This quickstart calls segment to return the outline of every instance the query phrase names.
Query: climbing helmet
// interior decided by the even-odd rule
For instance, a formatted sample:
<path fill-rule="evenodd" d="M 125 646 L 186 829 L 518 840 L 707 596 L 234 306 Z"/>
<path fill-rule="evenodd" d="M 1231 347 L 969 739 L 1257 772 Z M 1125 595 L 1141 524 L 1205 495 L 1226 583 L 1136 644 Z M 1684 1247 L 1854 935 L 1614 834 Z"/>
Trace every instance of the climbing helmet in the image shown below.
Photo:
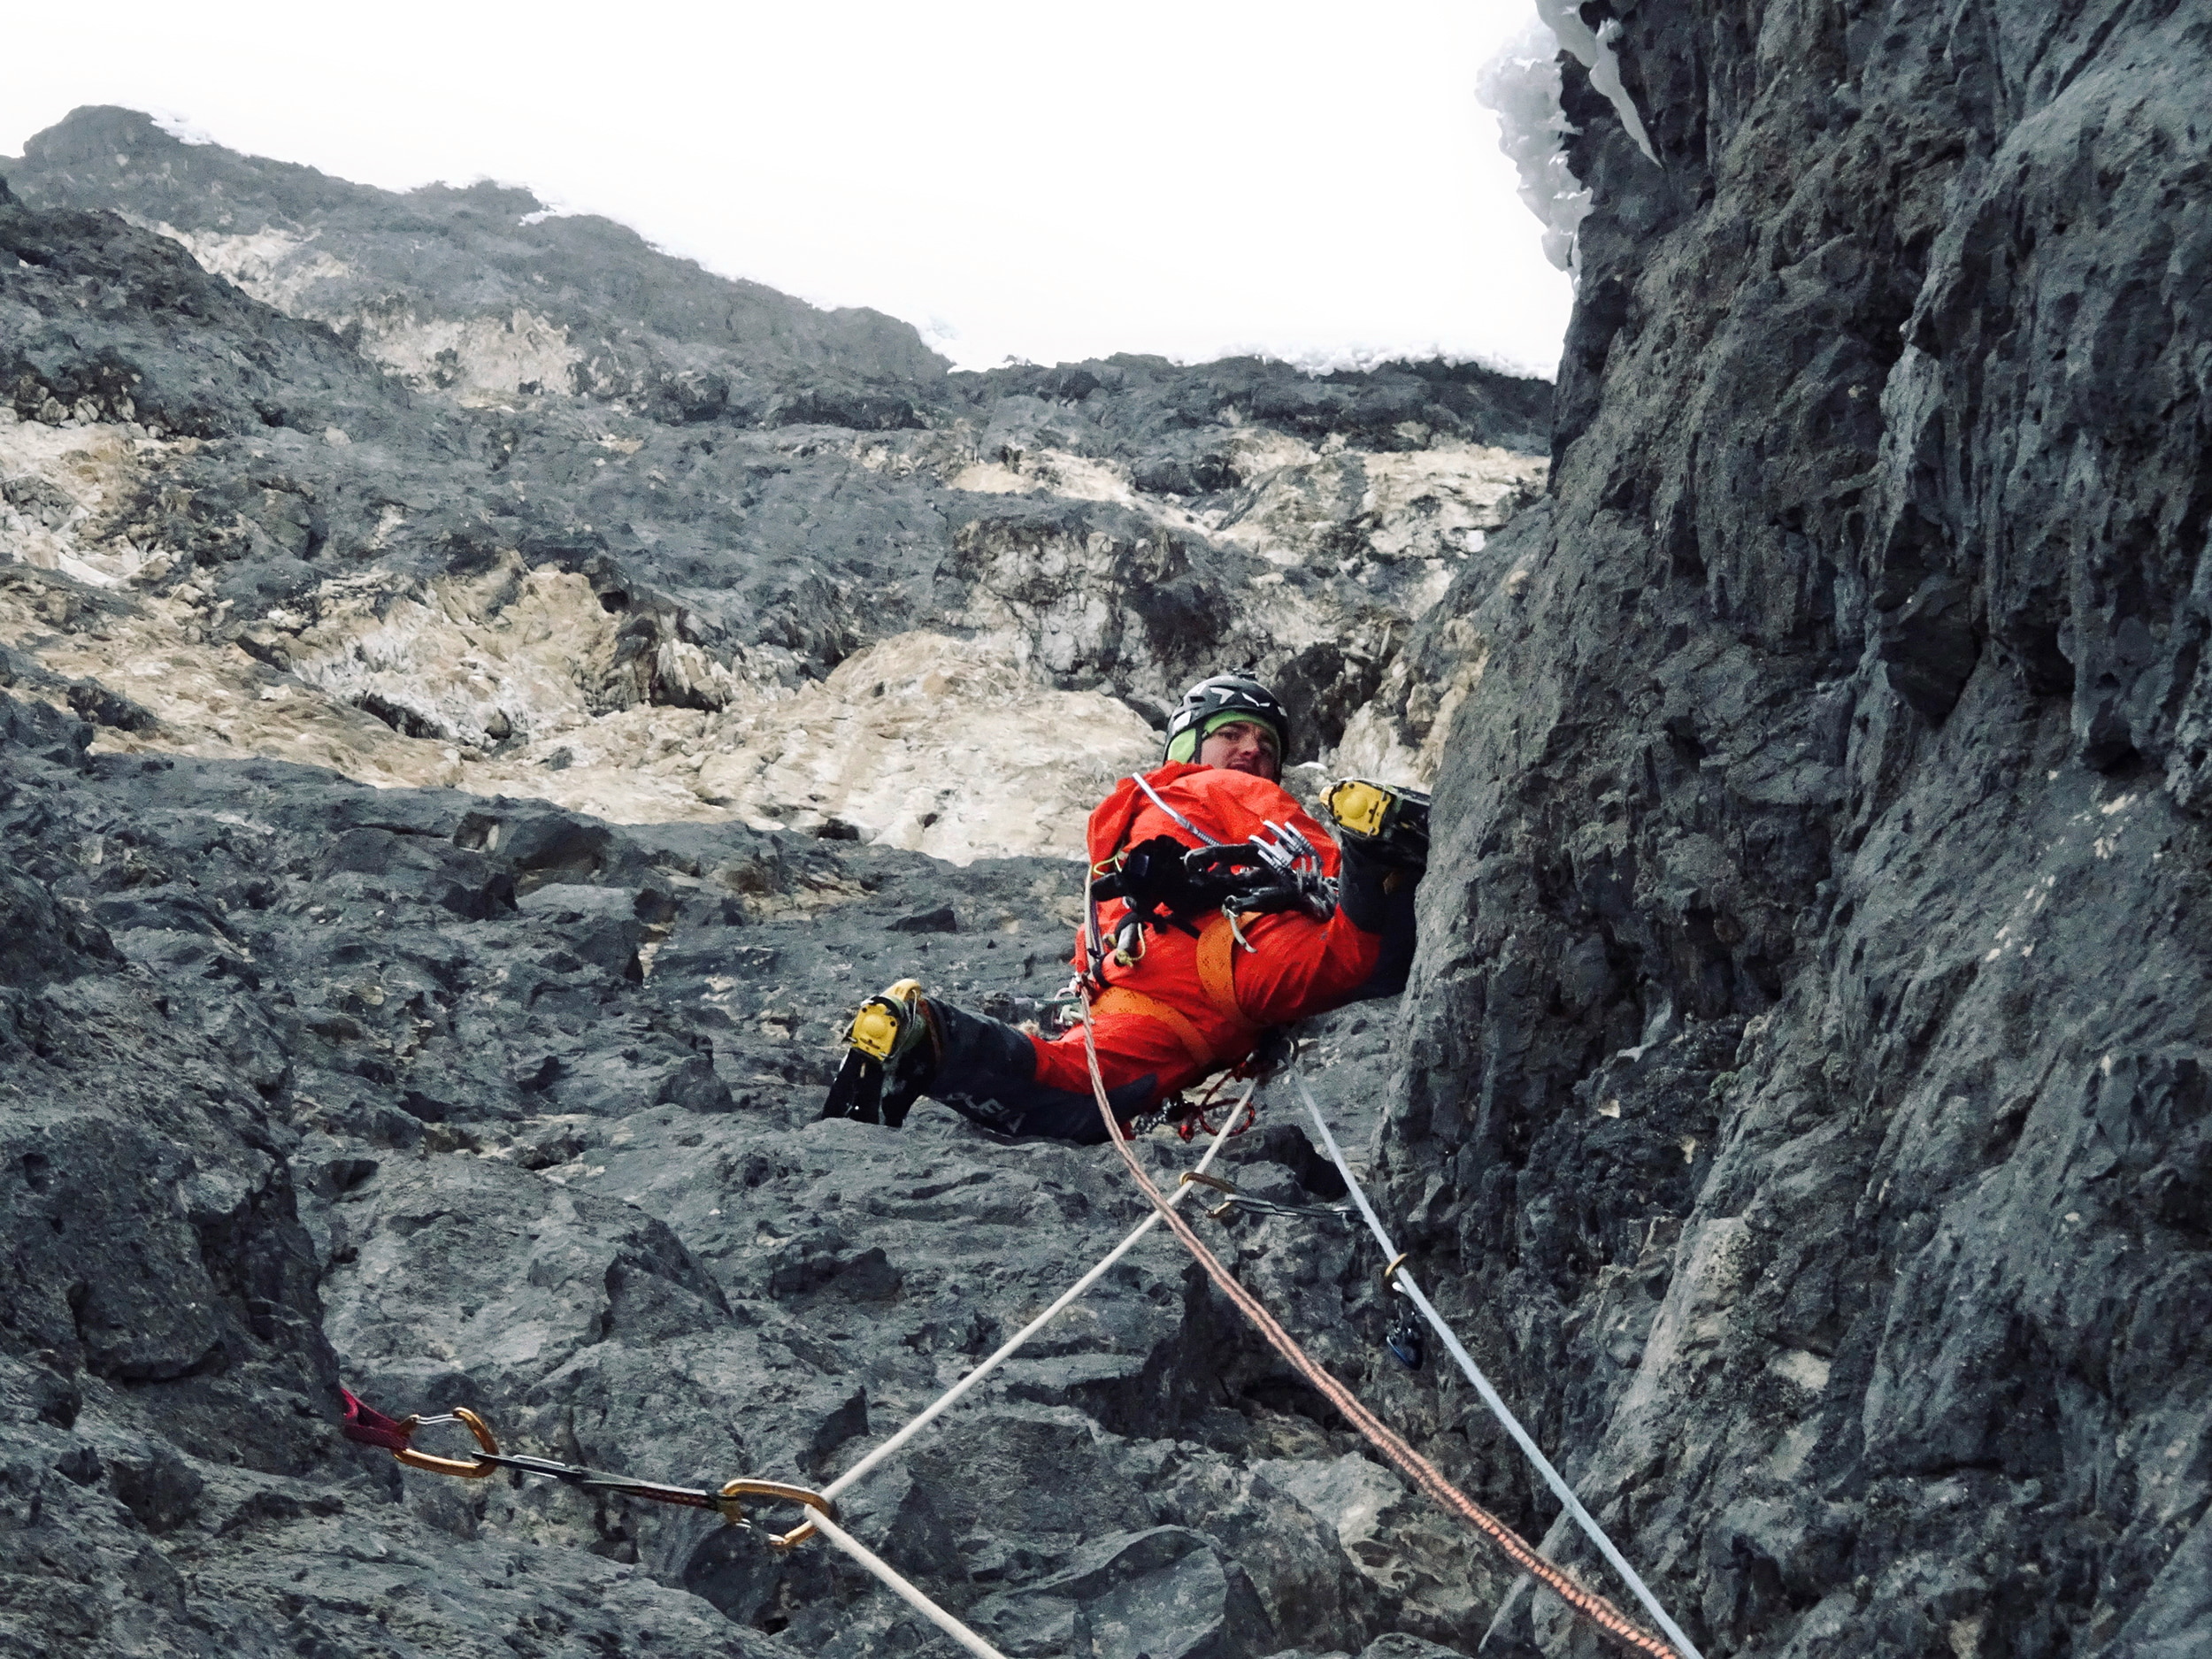
<path fill-rule="evenodd" d="M 1202 680 L 1187 691 L 1169 723 L 1164 761 L 1194 761 L 1204 737 L 1218 726 L 1240 720 L 1256 723 L 1271 732 L 1276 741 L 1278 764 L 1287 764 L 1291 731 L 1288 715 L 1278 700 L 1257 680 L 1242 673 L 1225 672 Z"/>

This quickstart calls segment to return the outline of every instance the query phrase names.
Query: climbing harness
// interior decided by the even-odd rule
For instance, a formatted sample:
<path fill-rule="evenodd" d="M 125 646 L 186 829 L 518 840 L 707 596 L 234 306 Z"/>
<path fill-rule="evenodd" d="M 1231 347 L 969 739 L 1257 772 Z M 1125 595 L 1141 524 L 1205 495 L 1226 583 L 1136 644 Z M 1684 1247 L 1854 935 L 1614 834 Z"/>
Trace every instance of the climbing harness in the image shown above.
<path fill-rule="evenodd" d="M 1348 1194 L 1389 1263 L 1381 1271 L 1385 1286 L 1409 1299 L 1454 1357 L 1483 1401 L 1574 1520 L 1670 1639 L 1683 1659 L 1703 1659 L 1698 1649 L 1665 1610 L 1516 1417 L 1457 1338 L 1403 1267 L 1409 1256 L 1396 1251 L 1301 1074 L 1292 1078 L 1327 1151 L 1347 1185 Z"/>
<path fill-rule="evenodd" d="M 715 1488 L 683 1487 L 595 1471 L 585 1467 L 533 1456 L 502 1454 L 490 1427 L 480 1414 L 465 1407 L 436 1416 L 393 1419 L 342 1387 L 345 1408 L 342 1432 L 349 1440 L 390 1450 L 397 1462 L 419 1470 L 465 1479 L 484 1479 L 503 1470 L 553 1479 L 577 1488 L 714 1511 L 729 1525 L 752 1530 L 743 1506 L 747 1499 L 801 1505 L 818 1520 L 823 1512 L 835 1514 L 834 1502 L 808 1488 L 783 1482 L 740 1478 Z M 414 1450 L 411 1439 L 422 1429 L 457 1424 L 469 1429 L 479 1447 L 468 1460 L 441 1457 Z M 811 1523 L 786 1535 L 769 1535 L 770 1543 L 779 1548 L 790 1548 L 811 1531 Z"/>
<path fill-rule="evenodd" d="M 1475 1526 L 1521 1571 L 1529 1573 L 1624 1649 L 1657 1659 L 1695 1659 L 1694 1649 L 1678 1649 L 1640 1627 L 1607 1601 L 1540 1555 L 1515 1532 L 1460 1491 L 1394 1431 L 1380 1421 L 1341 1383 L 1304 1351 L 1257 1299 L 1234 1277 L 1199 1237 L 1139 1162 L 1114 1113 L 1100 1063 L 1087 992 L 1085 1028 L 1087 1057 L 1095 1098 L 1111 1141 L 1140 1188 L 1209 1277 L 1286 1361 L 1409 1479 L 1440 1504 Z"/>

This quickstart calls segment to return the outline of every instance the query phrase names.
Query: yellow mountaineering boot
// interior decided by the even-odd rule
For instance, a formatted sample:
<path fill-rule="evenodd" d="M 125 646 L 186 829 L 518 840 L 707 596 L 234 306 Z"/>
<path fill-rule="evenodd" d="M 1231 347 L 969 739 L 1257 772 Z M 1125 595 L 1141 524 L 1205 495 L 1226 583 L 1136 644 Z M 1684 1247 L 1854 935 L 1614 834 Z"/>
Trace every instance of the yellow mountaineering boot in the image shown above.
<path fill-rule="evenodd" d="M 1429 849 L 1429 796 L 1422 791 L 1357 779 L 1343 779 L 1331 785 L 1322 792 L 1321 802 L 1343 833 L 1346 849 L 1383 863 L 1417 869 L 1425 866 Z"/>
<path fill-rule="evenodd" d="M 826 1100 L 822 1116 L 900 1126 L 933 1069 L 934 1041 L 928 1008 L 918 980 L 907 978 L 864 1001 L 855 1015 L 845 1035 L 847 1056 Z M 887 1096 L 884 1089 L 887 1079 L 893 1085 Z"/>

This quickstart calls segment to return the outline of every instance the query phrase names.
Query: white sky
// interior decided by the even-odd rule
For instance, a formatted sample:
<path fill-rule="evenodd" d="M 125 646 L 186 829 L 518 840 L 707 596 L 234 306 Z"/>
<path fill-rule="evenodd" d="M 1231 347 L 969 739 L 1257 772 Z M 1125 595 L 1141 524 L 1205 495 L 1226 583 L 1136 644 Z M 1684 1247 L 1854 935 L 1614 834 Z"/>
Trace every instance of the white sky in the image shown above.
<path fill-rule="evenodd" d="M 392 188 L 488 177 L 529 188 L 551 204 L 617 218 L 669 250 L 826 304 L 870 304 L 914 322 L 964 368 L 1142 350 L 1192 361 L 1254 348 L 1297 360 L 1440 351 L 1549 375 L 1571 301 L 1566 276 L 1548 265 L 1473 82 L 1479 65 L 1532 17 L 1532 0 L 1394 0 L 1357 7 L 1300 0 L 1120 0 L 1111 6 L 987 1 L 660 1 L 595 8 L 406 0 L 335 11 L 246 0 L 104 0 L 101 5 L 15 8 L 0 83 L 0 154 L 86 103 L 144 108 L 227 146 Z"/>

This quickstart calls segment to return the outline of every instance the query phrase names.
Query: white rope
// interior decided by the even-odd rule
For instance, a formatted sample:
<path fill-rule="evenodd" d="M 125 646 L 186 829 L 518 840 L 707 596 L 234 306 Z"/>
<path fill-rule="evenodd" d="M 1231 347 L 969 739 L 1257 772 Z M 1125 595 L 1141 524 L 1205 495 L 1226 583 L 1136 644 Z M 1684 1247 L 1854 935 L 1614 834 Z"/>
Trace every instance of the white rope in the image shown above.
<path fill-rule="evenodd" d="M 810 1505 L 807 1513 L 817 1531 L 851 1556 L 906 1602 L 979 1659 L 1006 1659 L 1004 1655 L 936 1603 L 822 1512 Z"/>
<path fill-rule="evenodd" d="M 1392 1277 L 1425 1317 L 1484 1401 L 1566 1509 L 1686 1659 L 1702 1659 L 1701 1653 L 1667 1613 L 1531 1437 L 1406 1270 L 1402 1266 Z M 1388 1262 L 1398 1260 L 1399 1254 L 1360 1186 L 1302 1075 L 1294 1071 L 1293 1079 L 1353 1198 Z"/>
<path fill-rule="evenodd" d="M 1132 779 L 1155 806 L 1184 830 L 1196 836 L 1207 846 L 1217 847 L 1224 844 L 1219 839 L 1196 826 L 1164 799 L 1141 774 L 1133 774 Z"/>
<path fill-rule="evenodd" d="M 1158 1225 L 1162 1217 L 1156 1210 L 1146 1217 L 1127 1237 L 1042 1312 L 883 1443 L 821 1491 L 825 1498 L 834 1499 L 902 1449 L 925 1428 L 979 1384 L 1067 1307 L 1079 1298 Z M 1255 1079 L 1246 1088 L 1198 1164 L 1196 1173 L 1205 1172 L 1241 1118 L 1258 1084 Z M 1179 1202 L 1192 1187 L 1185 1183 L 1170 1195 L 1170 1203 Z"/>

